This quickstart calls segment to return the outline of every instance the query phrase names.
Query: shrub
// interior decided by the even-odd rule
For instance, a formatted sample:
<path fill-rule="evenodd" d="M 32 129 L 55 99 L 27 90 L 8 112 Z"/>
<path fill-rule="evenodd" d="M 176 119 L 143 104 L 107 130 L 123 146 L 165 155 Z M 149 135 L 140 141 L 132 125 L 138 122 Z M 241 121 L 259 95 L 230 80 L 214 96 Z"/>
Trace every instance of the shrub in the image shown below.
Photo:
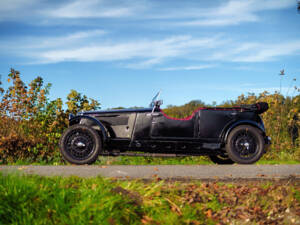
<path fill-rule="evenodd" d="M 60 159 L 57 149 L 59 139 L 62 132 L 67 126 L 69 113 L 76 113 L 81 110 L 90 110 L 99 108 L 99 102 L 93 99 L 89 99 L 84 95 L 82 95 L 74 90 L 71 91 L 67 98 L 67 109 L 63 109 L 63 102 L 60 98 L 51 101 L 48 99 L 51 84 L 44 85 L 43 79 L 39 76 L 30 82 L 28 86 L 22 81 L 18 71 L 12 69 L 8 77 L 8 82 L 12 84 L 6 90 L 0 89 L 1 94 L 3 94 L 0 104 L 0 163 L 14 162 L 18 160 L 23 160 L 38 161 L 42 160 L 47 162 Z"/>

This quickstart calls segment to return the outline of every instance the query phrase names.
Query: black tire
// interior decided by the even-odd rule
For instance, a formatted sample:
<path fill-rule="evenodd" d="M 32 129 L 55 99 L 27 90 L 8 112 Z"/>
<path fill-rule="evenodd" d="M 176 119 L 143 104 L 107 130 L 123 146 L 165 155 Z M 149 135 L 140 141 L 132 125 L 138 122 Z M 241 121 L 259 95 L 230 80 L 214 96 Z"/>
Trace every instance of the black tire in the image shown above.
<path fill-rule="evenodd" d="M 230 159 L 237 163 L 242 164 L 250 164 L 254 163 L 260 159 L 264 152 L 264 139 L 260 130 L 254 127 L 247 125 L 242 125 L 233 129 L 230 133 L 227 140 L 226 146 L 226 150 Z"/>
<path fill-rule="evenodd" d="M 214 162 L 216 164 L 224 164 L 222 165 L 229 164 L 227 165 L 231 164 L 234 164 L 234 160 L 233 162 L 229 157 L 224 155 L 225 156 L 221 155 L 209 155 L 209 157 L 213 163 Z"/>
<path fill-rule="evenodd" d="M 85 164 L 91 164 L 97 160 L 98 156 L 102 149 L 102 142 L 100 137 L 97 132 L 93 129 L 85 125 L 77 124 L 68 128 L 62 135 L 60 139 L 59 145 L 61 153 L 64 159 L 71 163 L 80 165 Z"/>

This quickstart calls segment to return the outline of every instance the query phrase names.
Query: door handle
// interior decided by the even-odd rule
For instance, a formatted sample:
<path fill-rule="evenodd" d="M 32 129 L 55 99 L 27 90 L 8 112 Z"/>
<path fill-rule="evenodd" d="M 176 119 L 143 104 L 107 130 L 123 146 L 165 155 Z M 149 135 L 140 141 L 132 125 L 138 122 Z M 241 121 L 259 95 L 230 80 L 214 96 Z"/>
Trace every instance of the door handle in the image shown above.
<path fill-rule="evenodd" d="M 161 116 L 161 113 L 147 113 L 146 116 L 158 117 Z"/>
<path fill-rule="evenodd" d="M 162 115 L 159 113 L 152 113 L 153 118 L 154 117 L 158 117 Z"/>

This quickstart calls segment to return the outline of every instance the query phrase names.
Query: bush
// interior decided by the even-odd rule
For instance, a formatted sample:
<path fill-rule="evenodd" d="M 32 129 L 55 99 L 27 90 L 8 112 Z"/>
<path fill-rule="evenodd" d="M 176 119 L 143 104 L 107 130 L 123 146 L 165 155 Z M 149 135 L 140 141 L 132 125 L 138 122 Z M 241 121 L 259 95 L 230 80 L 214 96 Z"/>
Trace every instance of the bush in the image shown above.
<path fill-rule="evenodd" d="M 41 161 L 55 161 L 60 160 L 60 156 L 58 152 L 58 142 L 61 134 L 68 124 L 68 117 L 69 113 L 76 113 L 82 110 L 91 110 L 99 108 L 99 102 L 93 99 L 89 99 L 84 95 L 82 95 L 74 90 L 71 90 L 66 103 L 68 107 L 65 111 L 63 107 L 63 102 L 60 98 L 50 101 L 48 97 L 51 84 L 44 85 L 43 79 L 39 76 L 27 85 L 22 81 L 18 71 L 12 69 L 8 77 L 8 81 L 12 85 L 6 89 L 8 90 L 0 89 L 0 91 L 3 95 L 0 104 L 0 163 L 14 162 L 18 160 Z"/>

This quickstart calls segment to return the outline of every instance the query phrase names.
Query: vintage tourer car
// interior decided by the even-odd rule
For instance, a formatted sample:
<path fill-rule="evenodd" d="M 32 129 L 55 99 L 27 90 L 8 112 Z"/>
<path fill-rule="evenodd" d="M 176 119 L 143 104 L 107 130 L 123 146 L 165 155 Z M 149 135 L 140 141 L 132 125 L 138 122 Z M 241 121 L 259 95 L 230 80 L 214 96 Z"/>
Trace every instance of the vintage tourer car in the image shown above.
<path fill-rule="evenodd" d="M 78 113 L 76 116 L 70 114 L 69 121 L 69 128 L 62 134 L 59 145 L 63 158 L 69 162 L 75 164 L 90 164 L 96 161 L 99 155 L 114 156 L 126 155 L 129 156 L 159 156 L 163 157 L 172 156 L 194 156 L 207 155 L 214 163 L 223 164 L 231 164 L 235 163 L 244 164 L 250 164 L 255 162 L 261 158 L 270 144 L 270 139 L 266 134 L 263 121 L 259 115 L 269 109 L 267 103 L 261 102 L 251 105 L 243 105 L 229 108 L 219 107 L 207 107 L 199 108 L 186 118 L 173 118 L 169 116 L 160 108 L 162 101 L 158 99 L 159 93 L 153 99 L 149 108 L 129 109 L 98 111 L 87 111 Z"/>

